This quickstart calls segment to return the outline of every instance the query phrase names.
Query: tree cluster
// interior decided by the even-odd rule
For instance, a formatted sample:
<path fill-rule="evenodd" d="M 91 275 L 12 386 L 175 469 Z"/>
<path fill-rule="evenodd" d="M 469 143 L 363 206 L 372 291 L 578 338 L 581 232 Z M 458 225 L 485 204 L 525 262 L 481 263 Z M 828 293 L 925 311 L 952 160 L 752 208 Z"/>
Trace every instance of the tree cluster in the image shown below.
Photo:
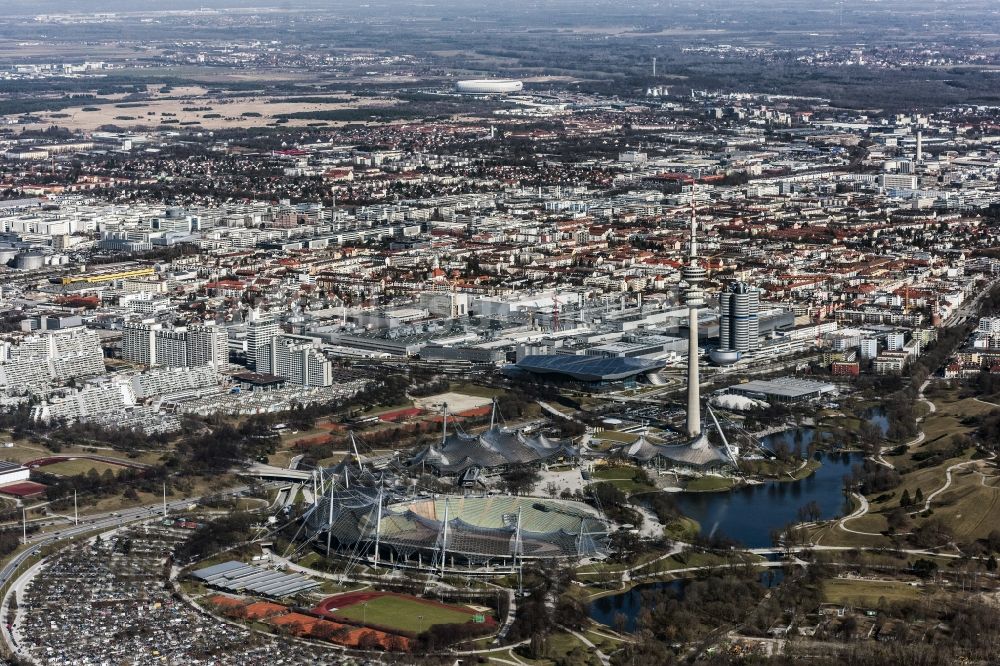
<path fill-rule="evenodd" d="M 215 553 L 243 542 L 250 538 L 252 525 L 256 522 L 253 515 L 243 512 L 237 512 L 216 518 L 197 529 L 188 540 L 179 545 L 175 553 L 179 561 L 193 561 L 205 558 Z"/>

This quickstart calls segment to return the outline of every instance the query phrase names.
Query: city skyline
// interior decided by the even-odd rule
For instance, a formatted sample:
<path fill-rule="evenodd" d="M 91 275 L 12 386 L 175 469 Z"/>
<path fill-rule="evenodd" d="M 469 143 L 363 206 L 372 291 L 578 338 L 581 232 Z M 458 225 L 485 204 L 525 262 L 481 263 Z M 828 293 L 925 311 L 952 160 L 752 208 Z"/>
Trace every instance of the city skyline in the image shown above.
<path fill-rule="evenodd" d="M 562 666 L 1000 664 L 1000 563 L 1000 10 L 988 0 L 837 0 L 681 0 L 446 3 L 11 0 L 0 18 L 0 615 L 0 666 L 64 664 L 510 665 Z"/>

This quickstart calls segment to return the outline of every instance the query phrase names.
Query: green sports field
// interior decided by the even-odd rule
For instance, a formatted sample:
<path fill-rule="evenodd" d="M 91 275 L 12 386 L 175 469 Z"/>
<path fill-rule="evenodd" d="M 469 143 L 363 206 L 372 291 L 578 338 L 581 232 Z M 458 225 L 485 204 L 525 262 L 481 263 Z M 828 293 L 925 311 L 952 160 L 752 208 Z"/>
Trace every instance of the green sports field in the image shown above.
<path fill-rule="evenodd" d="M 365 602 L 360 602 L 334 612 L 334 616 L 359 623 L 363 622 L 386 629 L 410 632 L 417 634 L 436 624 L 461 624 L 470 621 L 476 613 L 456 606 L 447 608 L 434 604 L 429 604 L 408 598 L 389 595 L 378 597 Z"/>

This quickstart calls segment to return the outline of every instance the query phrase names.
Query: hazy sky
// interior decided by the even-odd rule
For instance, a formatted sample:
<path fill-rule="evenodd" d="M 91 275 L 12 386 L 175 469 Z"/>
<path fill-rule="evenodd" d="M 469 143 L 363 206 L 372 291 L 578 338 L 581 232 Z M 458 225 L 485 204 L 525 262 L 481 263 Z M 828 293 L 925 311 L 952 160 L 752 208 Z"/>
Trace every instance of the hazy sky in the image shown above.
<path fill-rule="evenodd" d="M 371 7 L 414 6 L 436 7 L 445 10 L 449 5 L 470 6 L 481 4 L 481 0 L 0 0 L 0 7 L 6 12 L 34 13 L 60 11 L 90 13 L 108 11 L 158 11 L 210 7 L 214 8 L 267 7 L 295 8 L 299 7 L 341 9 L 359 5 Z M 708 8 L 713 6 L 733 8 L 746 7 L 793 6 L 803 9 L 828 10 L 832 7 L 870 6 L 874 5 L 901 10 L 911 8 L 940 6 L 944 4 L 953 9 L 996 9 L 996 0 L 956 0 L 946 3 L 935 0 L 804 0 L 675 0 L 624 0 L 621 5 L 641 9 L 667 8 L 673 5 L 690 4 Z M 535 8 L 555 7 L 569 5 L 603 4 L 586 0 L 509 0 L 502 4 Z"/>
<path fill-rule="evenodd" d="M 338 14 L 355 7 L 364 7 L 364 13 L 391 16 L 410 13 L 447 16 L 452 7 L 456 13 L 471 15 L 500 11 L 517 14 L 522 9 L 527 15 L 552 11 L 592 12 L 597 23 L 605 8 L 612 7 L 616 14 L 656 17 L 692 11 L 704 14 L 727 14 L 739 15 L 743 12 L 759 13 L 769 10 L 778 19 L 790 10 L 808 14 L 822 15 L 855 10 L 865 15 L 875 12 L 927 16 L 949 14 L 970 17 L 974 16 L 995 17 L 1000 13 L 1000 0 L 951 0 L 945 3 L 938 0 L 491 0 L 487 2 L 480 0 L 0 0 L 0 15 L 32 15 L 43 13 L 139 12 L 209 8 L 247 8 L 270 7 L 285 9 L 329 9 Z"/>
<path fill-rule="evenodd" d="M 80 13 L 138 11 L 157 11 L 183 9 L 196 9 L 200 7 L 289 7 L 302 6 L 303 2 L 288 0 L 2 0 L 5 11 L 32 14 L 51 12 L 71 12 Z M 344 4 L 335 0 L 324 5 L 335 6 Z"/>

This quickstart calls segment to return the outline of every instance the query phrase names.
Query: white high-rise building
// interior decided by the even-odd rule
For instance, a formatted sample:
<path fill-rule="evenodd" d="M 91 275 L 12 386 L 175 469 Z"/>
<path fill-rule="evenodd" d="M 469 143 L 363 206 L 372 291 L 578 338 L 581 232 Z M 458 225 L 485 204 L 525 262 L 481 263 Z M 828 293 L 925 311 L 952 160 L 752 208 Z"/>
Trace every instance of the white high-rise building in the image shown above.
<path fill-rule="evenodd" d="M 155 348 L 155 358 L 151 365 L 177 368 L 189 366 L 187 350 L 188 342 L 187 329 L 164 329 L 153 332 Z"/>
<path fill-rule="evenodd" d="M 875 338 L 867 338 L 860 341 L 860 354 L 862 359 L 869 360 L 876 358 L 878 355 L 878 340 Z"/>
<path fill-rule="evenodd" d="M 219 370 L 228 368 L 229 362 L 228 336 L 225 328 L 212 323 L 188 326 L 188 367 L 197 367 L 210 365 Z"/>
<path fill-rule="evenodd" d="M 258 350 L 270 343 L 272 339 L 280 333 L 280 329 L 273 317 L 261 314 L 256 310 L 251 310 L 249 320 L 246 325 L 247 332 L 246 341 L 246 353 L 247 365 L 252 369 L 258 370 L 257 366 Z"/>
<path fill-rule="evenodd" d="M 323 387 L 332 385 L 332 364 L 317 347 L 320 341 L 308 337 L 283 334 L 275 337 L 269 343 L 257 349 L 256 364 L 256 371 L 282 377 L 291 383 L 306 386 Z"/>
<path fill-rule="evenodd" d="M 156 359 L 156 347 L 154 335 L 154 331 L 162 329 L 162 325 L 142 322 L 124 322 L 122 329 L 122 359 L 146 366 L 154 366 Z"/>
<path fill-rule="evenodd" d="M 150 367 L 189 367 L 212 366 L 217 370 L 228 369 L 228 341 L 226 329 L 213 323 L 176 328 L 164 328 L 161 324 L 144 322 L 128 322 L 123 326 L 122 359 Z"/>

